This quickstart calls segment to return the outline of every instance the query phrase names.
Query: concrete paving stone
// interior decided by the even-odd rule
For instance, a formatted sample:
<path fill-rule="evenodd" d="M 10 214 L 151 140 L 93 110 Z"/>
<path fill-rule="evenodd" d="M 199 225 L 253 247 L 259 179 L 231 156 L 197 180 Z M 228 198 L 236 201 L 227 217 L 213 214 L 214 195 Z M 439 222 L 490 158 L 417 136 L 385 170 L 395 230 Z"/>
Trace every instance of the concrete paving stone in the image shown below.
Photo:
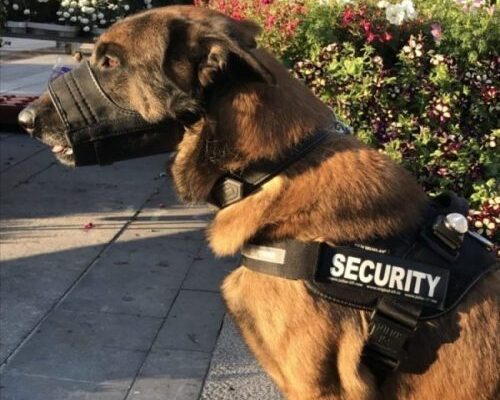
<path fill-rule="evenodd" d="M 200 400 L 284 400 L 271 380 L 263 371 L 242 340 L 234 324 L 228 316 L 226 316 L 213 356 Z"/>
<path fill-rule="evenodd" d="M 14 64 L 10 63 L 0 63 L 0 86 L 3 92 L 3 84 L 15 81 L 16 79 L 25 77 L 26 75 L 30 75 L 44 73 L 45 75 L 44 79 L 45 83 L 48 79 L 53 65 L 47 64 L 29 64 L 29 60 L 28 62 L 21 65 L 17 63 Z"/>
<path fill-rule="evenodd" d="M 55 379 L 50 377 L 21 374 L 6 374 L 1 377 L 0 399 L 5 400 L 122 400 L 127 392 L 128 381 L 126 382 L 98 383 L 70 380 Z"/>
<path fill-rule="evenodd" d="M 152 157 L 140 164 L 136 160 L 115 164 L 106 168 L 96 167 L 85 167 L 73 169 L 62 166 L 58 164 L 32 179 L 28 183 L 17 188 L 15 194 L 2 196 L 2 215 L 9 219 L 52 217 L 71 214 L 75 215 L 99 213 L 106 222 L 106 211 L 119 211 L 127 209 L 137 210 L 139 206 L 143 204 L 164 181 L 154 181 L 162 166 L 162 158 Z M 122 220 L 116 220 L 110 219 L 110 221 L 117 221 L 121 224 Z M 23 200 L 20 204 L 19 198 Z"/>
<path fill-rule="evenodd" d="M 178 351 L 170 351 L 164 350 L 150 353 L 138 378 L 132 387 L 129 395 L 125 400 L 197 400 L 201 389 L 204 377 L 208 368 L 210 358 L 209 354 L 200 352 Z"/>
<path fill-rule="evenodd" d="M 181 290 L 154 344 L 153 349 L 163 348 L 173 350 L 191 350 L 208 352 L 212 351 L 218 336 L 221 324 L 225 311 L 225 307 L 219 294 L 215 293 L 199 291 Z"/>
<path fill-rule="evenodd" d="M 2 305 L 0 309 L 0 320 L 4 345 L 9 348 L 3 354 L 10 353 L 66 291 L 80 274 L 95 258 L 104 247 L 131 218 L 145 201 L 161 183 L 154 180 L 164 163 L 160 158 L 151 158 L 138 163 L 124 163 L 104 169 L 93 168 L 71 169 L 56 165 L 31 179 L 25 184 L 8 193 L 1 193 L 0 251 L 0 298 Z M 96 227 L 86 230 L 83 225 L 92 221 Z"/>
<path fill-rule="evenodd" d="M 46 82 L 42 82 L 32 81 L 22 85 L 18 87 L 15 87 L 11 89 L 7 92 L 6 93 L 18 95 L 41 95 L 47 88 L 47 84 Z"/>
<path fill-rule="evenodd" d="M 41 94 L 46 86 L 50 75 L 51 68 L 49 67 L 40 72 L 27 75 L 24 75 L 24 77 L 18 77 L 8 80 L 2 80 L 0 89 L 2 93 L 13 93 L 18 89 L 23 87 L 36 85 L 37 88 L 41 86 L 41 90 L 31 93 L 37 94 Z"/>
<path fill-rule="evenodd" d="M 95 256 L 101 246 L 90 246 L 83 248 L 32 257 L 24 257 L 7 261 L 3 260 L 0 270 L 0 336 L 4 344 L 0 363 L 4 362 L 5 358 L 32 329 L 52 306 L 71 285 L 85 267 Z M 10 246 L 2 245 L 2 254 L 9 252 Z"/>
<path fill-rule="evenodd" d="M 232 270 L 238 266 L 239 257 L 232 257 L 216 258 L 206 244 L 204 244 L 200 253 L 195 259 L 183 284 L 183 289 L 202 290 L 218 292 L 223 280 Z"/>
<path fill-rule="evenodd" d="M 52 166 L 55 162 L 51 153 L 47 151 L 41 151 L 18 163 L 9 168 L 8 170 L 0 173 L 0 192 L 3 196 L 6 194 L 17 186 L 27 181 L 32 176 Z"/>
<path fill-rule="evenodd" d="M 21 373 L 33 375 L 41 375 L 54 378 L 96 382 L 108 382 L 114 380 L 131 381 L 137 372 L 162 321 L 160 319 L 103 313 L 79 313 L 63 310 L 56 310 L 41 325 L 4 368 L 4 373 Z"/>
<path fill-rule="evenodd" d="M 35 154 L 47 149 L 45 145 L 44 147 L 40 142 L 33 140 L 27 140 L 26 136 L 19 134 L 17 135 L 13 135 L 5 139 L 0 142 L 0 172 L 7 170 L 22 161 Z"/>
<path fill-rule="evenodd" d="M 9 37 L 8 34 L 1 34 L 5 41 L 9 42 L 9 44 L 2 47 L 2 51 L 9 52 L 30 50 L 34 51 L 35 50 L 50 48 L 56 48 L 56 41 L 38 40 L 33 39 L 17 38 Z"/>
<path fill-rule="evenodd" d="M 197 246 L 193 249 L 180 249 L 166 238 L 148 238 L 147 236 L 133 241 L 121 241 L 112 245 L 110 249 L 80 282 L 61 304 L 63 308 L 73 310 L 87 310 L 124 313 L 160 317 L 165 317 L 177 293 L 183 279 L 197 251 Z"/>

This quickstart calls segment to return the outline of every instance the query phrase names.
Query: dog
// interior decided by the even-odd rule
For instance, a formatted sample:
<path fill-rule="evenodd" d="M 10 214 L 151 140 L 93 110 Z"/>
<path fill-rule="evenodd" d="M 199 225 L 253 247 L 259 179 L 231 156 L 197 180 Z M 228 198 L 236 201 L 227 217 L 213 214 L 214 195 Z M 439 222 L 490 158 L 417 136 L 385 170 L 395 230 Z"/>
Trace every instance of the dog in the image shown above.
<path fill-rule="evenodd" d="M 154 123 L 189 112 L 200 116 L 194 123 L 186 125 L 171 167 L 173 182 L 179 197 L 186 202 L 204 202 L 221 176 L 228 172 L 241 170 L 259 160 L 277 160 L 316 131 L 330 129 L 333 113 L 270 54 L 255 45 L 259 27 L 250 21 L 237 21 L 212 10 L 187 6 L 171 6 L 141 13 L 116 23 L 99 38 L 89 64 L 105 91 L 117 102 L 137 111 L 147 122 Z M 443 316 L 418 325 L 399 368 L 379 385 L 370 369 L 361 362 L 363 344 L 369 335 L 369 313 L 334 303 L 313 294 L 302 281 L 285 279 L 253 271 L 242 265 L 223 280 L 222 293 L 228 309 L 249 348 L 288 400 L 454 399 L 493 399 L 499 397 L 499 273 L 493 273 L 482 279 L 455 309 Z M 386 237 L 420 226 L 428 200 L 412 175 L 383 154 L 360 143 L 354 136 L 332 133 L 325 140 L 250 195 L 218 211 L 207 229 L 207 238 L 212 251 L 219 256 L 234 255 L 257 234 L 269 241 L 290 238 L 306 242 L 343 243 L 364 243 L 376 237 Z M 59 160 L 69 165 L 73 164 L 70 148 L 49 95 L 45 94 L 33 105 L 37 115 L 32 134 L 53 147 Z"/>

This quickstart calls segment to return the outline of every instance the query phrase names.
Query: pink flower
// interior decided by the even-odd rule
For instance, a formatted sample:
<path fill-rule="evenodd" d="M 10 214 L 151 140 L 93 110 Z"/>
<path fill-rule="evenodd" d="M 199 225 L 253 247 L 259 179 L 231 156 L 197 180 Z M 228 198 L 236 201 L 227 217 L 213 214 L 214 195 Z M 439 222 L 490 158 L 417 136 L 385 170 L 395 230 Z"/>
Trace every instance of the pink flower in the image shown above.
<path fill-rule="evenodd" d="M 266 20 L 265 24 L 265 28 L 267 29 L 271 29 L 274 25 L 276 21 L 276 16 L 274 15 L 269 15 Z"/>
<path fill-rule="evenodd" d="M 384 32 L 382 35 L 382 40 L 386 42 L 390 41 L 393 37 L 389 32 Z"/>
<path fill-rule="evenodd" d="M 364 20 L 361 23 L 361 25 L 365 32 L 369 32 L 371 29 L 371 22 Z"/>
<path fill-rule="evenodd" d="M 261 4 L 266 5 L 272 4 L 273 0 L 261 0 Z"/>
<path fill-rule="evenodd" d="M 431 25 L 431 34 L 436 42 L 440 42 L 443 36 L 442 31 L 441 25 L 438 23 L 434 23 L 432 24 Z"/>
<path fill-rule="evenodd" d="M 354 14 L 353 10 L 349 7 L 346 7 L 344 10 L 343 14 L 342 23 L 345 26 L 349 24 L 353 19 L 354 18 Z"/>
<path fill-rule="evenodd" d="M 378 36 L 379 35 L 377 35 L 372 32 L 368 32 L 366 36 L 368 42 L 370 42 L 370 43 L 376 40 Z"/>

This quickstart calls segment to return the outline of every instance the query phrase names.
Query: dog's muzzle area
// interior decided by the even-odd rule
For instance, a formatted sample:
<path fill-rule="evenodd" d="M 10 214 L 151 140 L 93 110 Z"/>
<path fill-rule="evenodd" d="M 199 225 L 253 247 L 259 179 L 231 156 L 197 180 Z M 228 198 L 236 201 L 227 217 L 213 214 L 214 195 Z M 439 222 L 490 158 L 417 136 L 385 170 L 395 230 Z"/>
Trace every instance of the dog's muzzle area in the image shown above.
<path fill-rule="evenodd" d="M 171 119 L 152 124 L 148 122 L 136 111 L 119 105 L 103 90 L 91 68 L 89 62 L 85 61 L 78 67 L 54 80 L 49 82 L 48 95 L 44 94 L 39 100 L 26 108 L 18 116 L 19 123 L 29 134 L 50 146 L 58 159 L 64 164 L 78 166 L 99 164 L 104 165 L 118 161 L 172 151 L 182 136 L 183 128 L 181 122 Z"/>

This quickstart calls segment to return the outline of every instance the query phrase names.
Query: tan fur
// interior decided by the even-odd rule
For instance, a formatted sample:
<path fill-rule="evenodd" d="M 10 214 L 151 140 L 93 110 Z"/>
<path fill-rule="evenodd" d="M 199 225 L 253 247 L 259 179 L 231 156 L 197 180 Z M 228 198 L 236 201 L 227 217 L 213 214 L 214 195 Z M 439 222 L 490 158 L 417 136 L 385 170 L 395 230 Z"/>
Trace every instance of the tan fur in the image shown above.
<path fill-rule="evenodd" d="M 333 304 L 311 295 L 302 282 L 285 280 L 253 272 L 241 266 L 226 278 L 221 289 L 228 308 L 249 347 L 283 393 L 291 400 L 454 399 L 498 399 L 499 339 L 498 274 L 483 279 L 453 313 L 420 325 L 410 345 L 408 357 L 379 391 L 370 372 L 360 362 L 360 351 L 367 334 L 367 315 L 363 312 Z M 254 48 L 255 24 L 231 20 L 212 11 L 187 7 L 168 7 L 128 19 L 118 24 L 103 36 L 100 43 L 116 42 L 127 48 L 128 56 L 137 64 L 140 58 L 166 69 L 166 75 L 191 101 L 194 108 L 203 109 L 203 118 L 195 125 L 187 128 L 172 167 L 175 186 L 181 199 L 194 202 L 206 200 L 212 185 L 224 172 L 241 168 L 258 159 L 275 159 L 315 130 L 328 127 L 332 120 L 331 112 L 303 85 L 291 77 L 283 66 L 267 53 Z M 249 197 L 217 213 L 208 231 L 209 244 L 217 255 L 235 254 L 244 243 L 258 232 L 272 239 L 290 237 L 307 240 L 363 242 L 376 236 L 384 237 L 419 224 L 426 198 L 414 178 L 384 155 L 361 144 L 353 137 L 332 134 L 330 139 Z M 161 98 L 145 78 L 139 82 L 149 96 L 148 106 L 135 106 L 146 118 L 155 119 L 168 114 L 164 104 L 177 105 L 171 97 Z M 141 90 L 129 89 L 128 104 L 141 102 Z M 208 86 L 214 87 L 208 102 L 199 100 Z M 201 59 L 196 66 L 190 56 L 200 50 Z M 162 45 L 144 47 L 150 41 Z M 221 80 L 231 80 L 225 87 Z"/>

